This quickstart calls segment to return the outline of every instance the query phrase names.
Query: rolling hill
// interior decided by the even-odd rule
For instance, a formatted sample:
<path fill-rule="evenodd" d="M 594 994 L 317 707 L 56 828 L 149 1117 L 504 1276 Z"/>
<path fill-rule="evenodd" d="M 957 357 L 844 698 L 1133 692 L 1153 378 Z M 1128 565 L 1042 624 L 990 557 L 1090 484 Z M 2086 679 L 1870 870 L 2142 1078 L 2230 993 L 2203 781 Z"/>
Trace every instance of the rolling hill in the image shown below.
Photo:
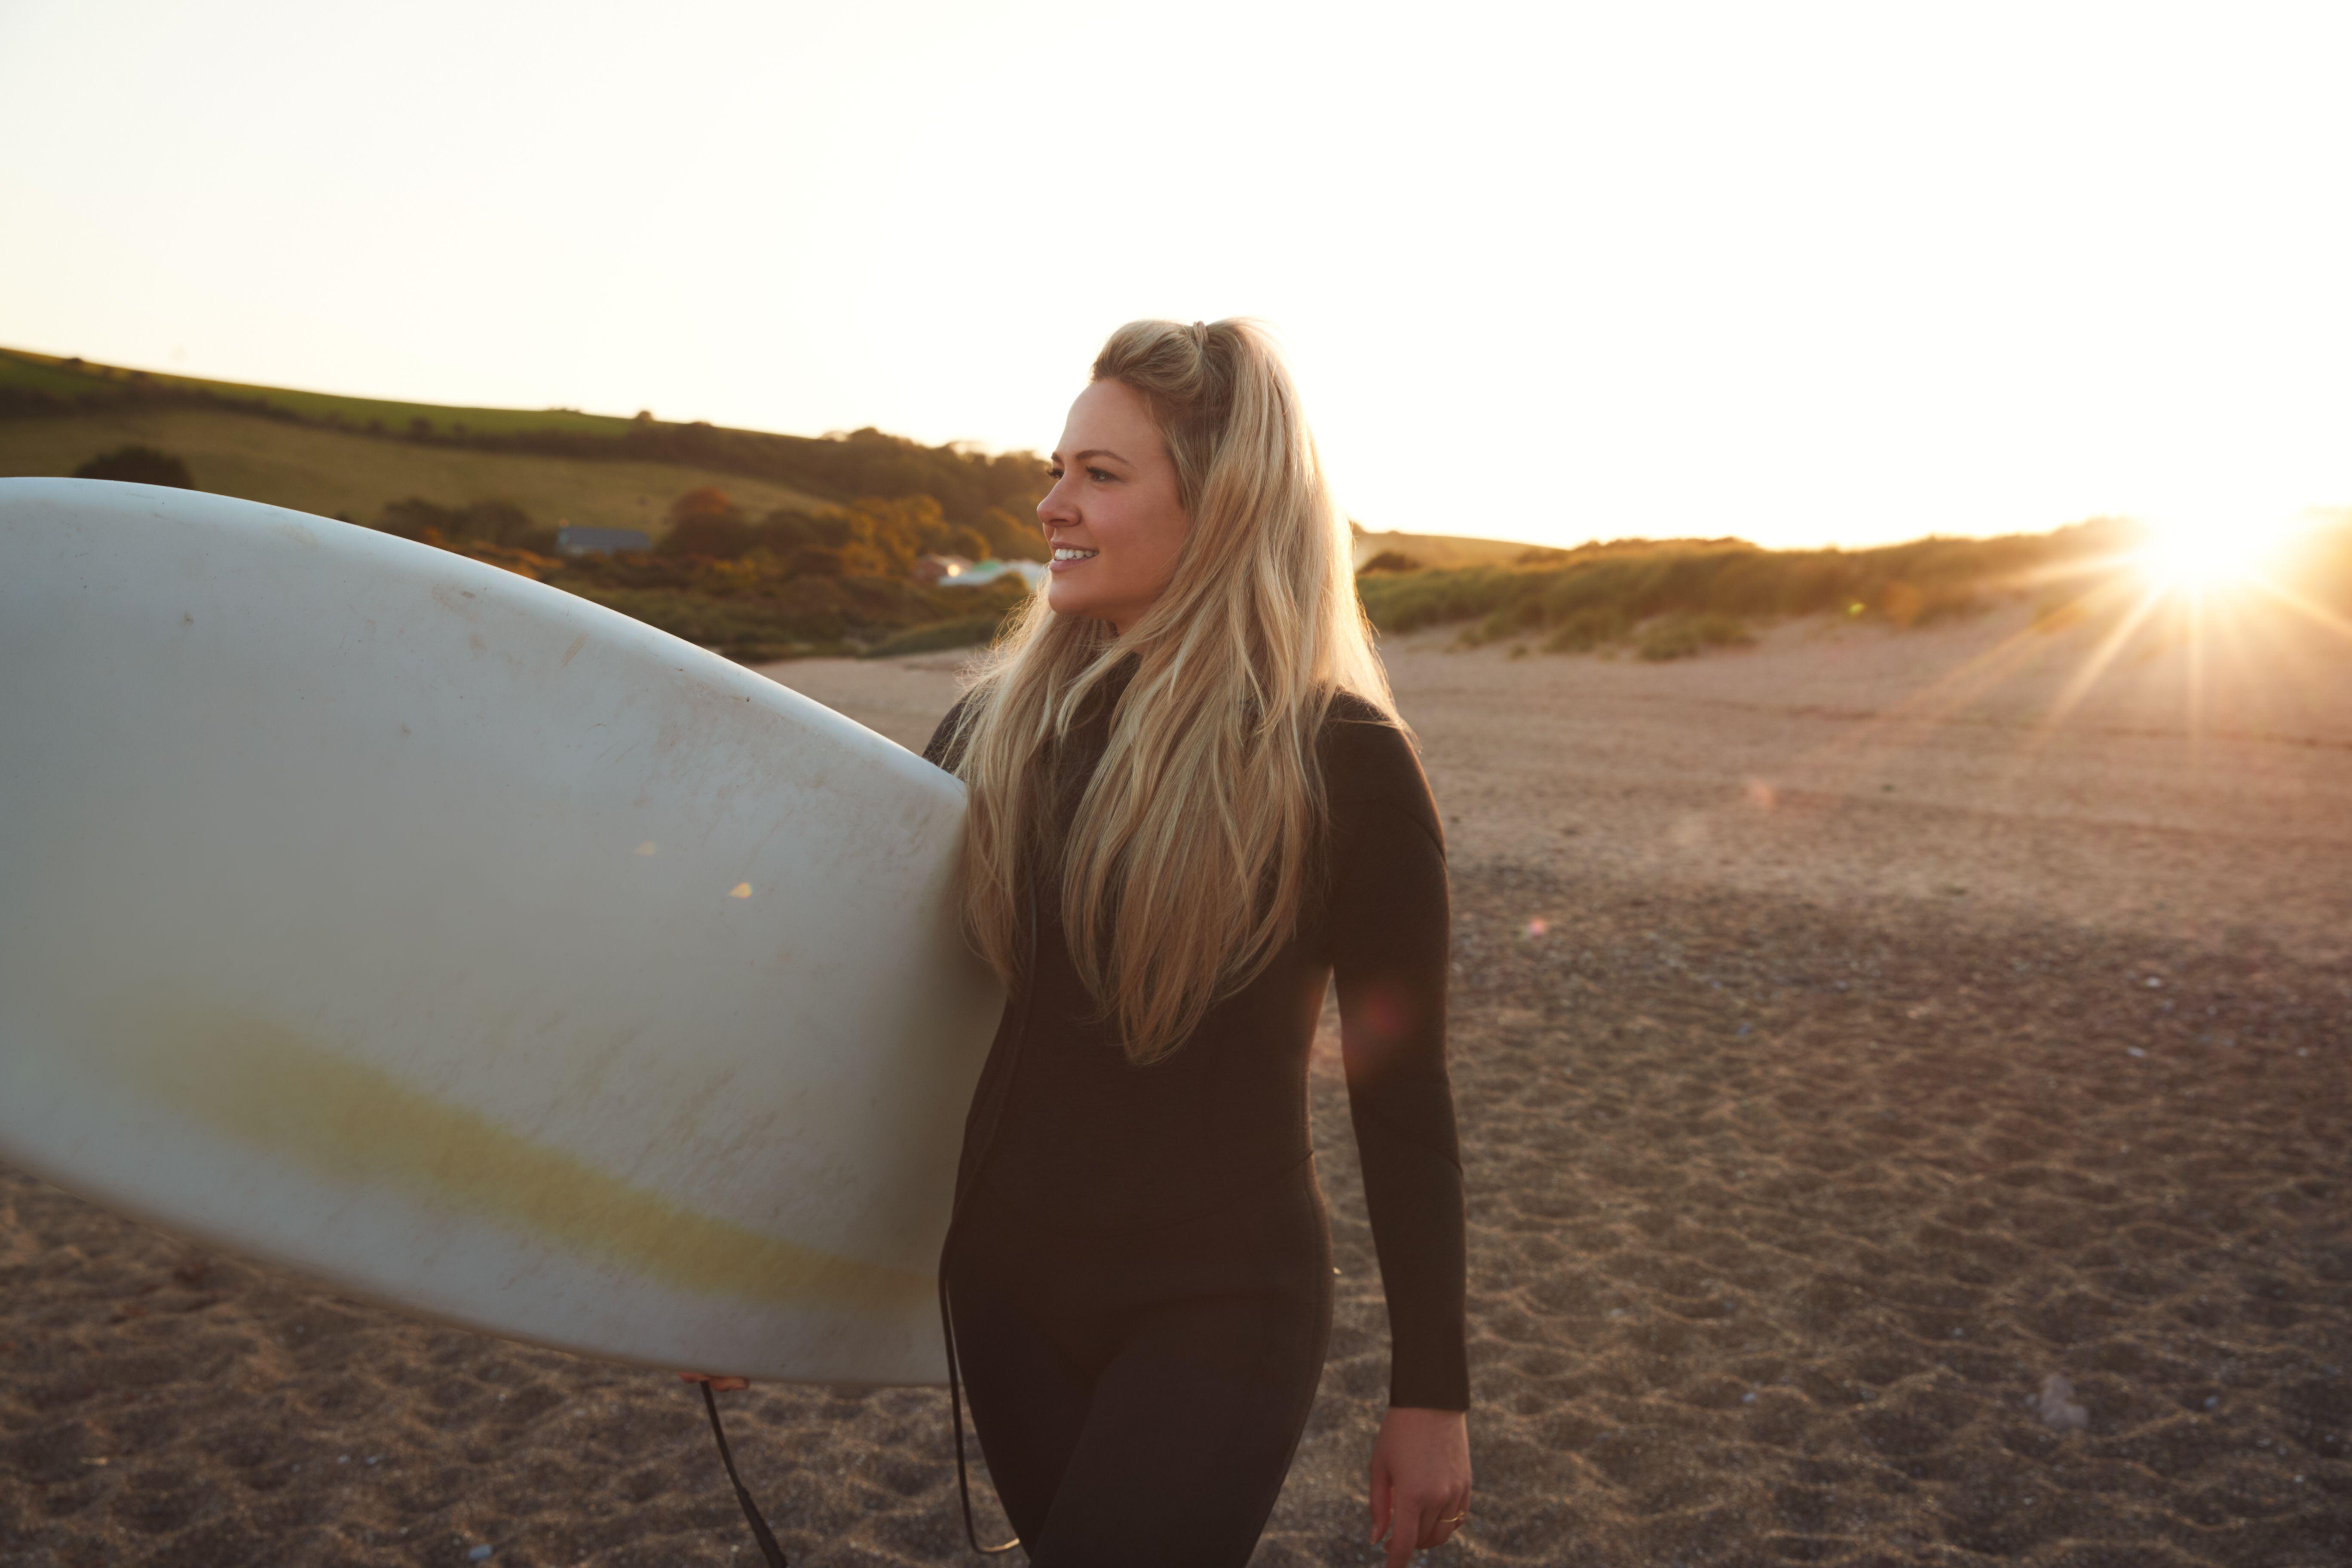
<path fill-rule="evenodd" d="M 539 522 L 662 531 L 665 512 L 677 496 L 713 485 L 754 514 L 783 507 L 821 513 L 834 510 L 834 501 L 795 488 L 713 468 L 626 459 L 592 459 L 420 444 L 215 408 L 163 405 L 0 420 L 0 476 L 69 475 L 90 457 L 131 444 L 152 446 L 183 458 L 200 489 L 323 515 L 373 523 L 391 503 L 415 496 L 455 510 L 483 501 L 511 501 Z"/>
<path fill-rule="evenodd" d="M 950 522 L 974 527 L 1009 547 L 1034 526 L 1026 517 L 1047 483 L 1043 462 L 1028 452 L 985 454 L 954 444 L 934 447 L 871 429 L 813 437 L 562 410 L 490 409 L 394 402 L 184 377 L 0 348 L 0 475 L 68 474 L 96 454 L 131 443 L 157 447 L 184 458 L 200 488 L 372 524 L 390 503 L 415 496 L 448 508 L 497 500 L 520 506 L 536 522 L 659 528 L 669 502 L 688 490 L 717 486 L 751 517 L 782 508 L 822 515 L 858 499 L 931 496 Z"/>

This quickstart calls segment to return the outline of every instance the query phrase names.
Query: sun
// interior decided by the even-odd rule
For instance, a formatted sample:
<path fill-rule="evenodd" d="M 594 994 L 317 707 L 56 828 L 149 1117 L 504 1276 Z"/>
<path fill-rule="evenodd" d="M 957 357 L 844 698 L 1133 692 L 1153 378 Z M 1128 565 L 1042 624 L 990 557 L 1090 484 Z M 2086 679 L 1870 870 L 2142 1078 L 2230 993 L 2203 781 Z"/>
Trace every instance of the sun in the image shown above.
<path fill-rule="evenodd" d="M 2153 590 L 2178 595 L 2200 595 L 2238 587 L 2255 580 L 2274 564 L 2292 531 L 2289 519 L 2252 513 L 2234 515 L 2220 512 L 2197 515 L 2175 515 L 2147 521 L 2146 540 L 2132 560 Z"/>
<path fill-rule="evenodd" d="M 2197 593 L 2242 582 L 2252 568 L 2241 542 L 2221 527 L 2178 525 L 2151 531 L 2151 536 L 2135 556 L 2137 565 L 2152 586 L 2174 593 Z"/>

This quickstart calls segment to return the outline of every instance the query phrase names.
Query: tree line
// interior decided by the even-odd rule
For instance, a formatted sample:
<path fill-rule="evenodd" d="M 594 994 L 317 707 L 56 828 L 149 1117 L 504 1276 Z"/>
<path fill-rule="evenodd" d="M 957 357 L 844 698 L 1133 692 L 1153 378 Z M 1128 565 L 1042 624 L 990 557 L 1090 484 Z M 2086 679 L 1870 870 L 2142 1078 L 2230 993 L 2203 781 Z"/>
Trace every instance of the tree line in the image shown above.
<path fill-rule="evenodd" d="M 784 507 L 753 519 L 717 486 L 686 491 L 670 505 L 652 553 L 662 561 L 740 563 L 751 576 L 907 576 L 919 555 L 946 552 L 970 559 L 1045 560 L 1047 553 L 1041 531 L 998 508 L 984 509 L 976 525 L 950 521 L 940 501 L 928 495 L 859 498 L 836 512 L 816 514 Z M 478 544 L 552 556 L 557 553 L 557 528 L 534 520 L 512 502 L 488 500 L 455 507 L 411 497 L 386 506 L 374 526 L 387 532 L 432 543 L 460 546 Z"/>

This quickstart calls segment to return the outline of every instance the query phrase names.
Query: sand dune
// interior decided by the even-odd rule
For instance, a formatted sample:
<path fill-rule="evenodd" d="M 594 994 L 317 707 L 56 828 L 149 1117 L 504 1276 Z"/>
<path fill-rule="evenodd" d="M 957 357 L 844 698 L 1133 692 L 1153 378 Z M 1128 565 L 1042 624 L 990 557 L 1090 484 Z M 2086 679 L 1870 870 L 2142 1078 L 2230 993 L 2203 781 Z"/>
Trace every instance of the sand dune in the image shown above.
<path fill-rule="evenodd" d="M 2047 721 L 2106 628 L 2032 633 L 2021 609 L 1925 633 L 1784 626 L 1756 649 L 1669 666 L 1444 650 L 1439 633 L 1385 650 L 1449 824 L 1457 912 L 1452 1039 L 1472 1201 L 1473 1441 L 1481 1488 L 1468 1528 L 1432 1561 L 1590 1565 L 1897 1564 L 2312 1568 L 2352 1560 L 2352 1214 L 2346 1198 L 2352 1000 L 2352 643 L 2287 632 L 2207 663 L 2191 712 L 2187 647 L 2150 636 L 2124 646 L 2059 725 Z M 408 1322 L 189 1248 L 26 1178 L 0 1171 L 0 1564 L 402 1563 L 660 1564 L 755 1562 L 689 1390 L 660 1378 Z M 727 1398 L 740 1454 L 797 1563 L 964 1563 L 942 1393 L 759 1387 Z M 1343 1276 L 1334 1344 L 1310 1429 L 1257 1563 L 1364 1563 L 1362 1471 L 1385 1383 L 1385 1330 L 1328 1011 L 1313 1105 Z M 777 666 L 776 676 L 916 747 L 955 692 L 953 659 Z"/>

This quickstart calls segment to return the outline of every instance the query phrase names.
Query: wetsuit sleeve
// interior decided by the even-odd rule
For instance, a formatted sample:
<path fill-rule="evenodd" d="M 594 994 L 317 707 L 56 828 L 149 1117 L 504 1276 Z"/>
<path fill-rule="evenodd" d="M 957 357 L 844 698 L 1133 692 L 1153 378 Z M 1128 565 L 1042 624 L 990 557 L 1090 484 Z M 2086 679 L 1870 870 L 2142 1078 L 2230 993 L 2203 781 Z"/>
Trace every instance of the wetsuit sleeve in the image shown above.
<path fill-rule="evenodd" d="M 1466 1250 L 1464 1184 L 1444 1044 L 1451 913 L 1442 831 L 1425 779 L 1404 735 L 1391 728 L 1362 726 L 1348 751 L 1363 793 L 1334 805 L 1336 868 L 1330 921 L 1332 964 L 1340 1012 L 1344 1064 L 1371 1227 L 1387 1300 L 1392 1346 L 1390 1404 L 1458 1411 L 1468 1409 L 1465 1317 Z"/>
<path fill-rule="evenodd" d="M 955 731 L 970 699 L 968 694 L 958 699 L 940 721 L 921 754 L 935 764 L 953 773 L 962 747 Z"/>

